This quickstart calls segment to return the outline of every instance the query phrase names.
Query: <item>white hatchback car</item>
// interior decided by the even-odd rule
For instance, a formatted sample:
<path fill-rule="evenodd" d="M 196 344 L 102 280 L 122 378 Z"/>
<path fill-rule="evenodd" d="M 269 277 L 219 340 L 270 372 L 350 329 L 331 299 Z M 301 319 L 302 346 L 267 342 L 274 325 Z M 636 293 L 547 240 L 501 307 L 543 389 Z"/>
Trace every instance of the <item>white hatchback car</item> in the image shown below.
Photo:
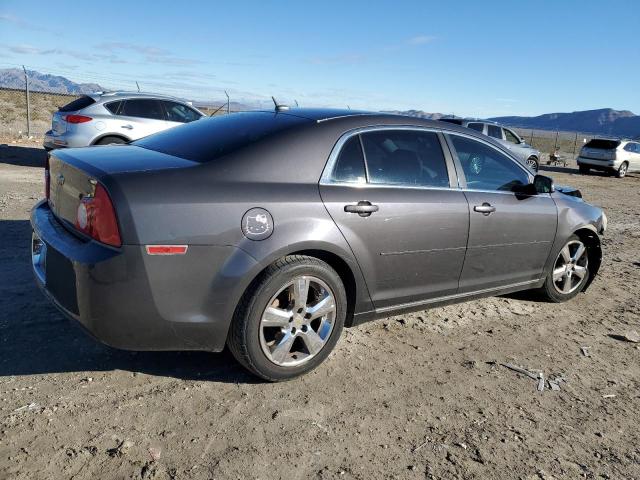
<path fill-rule="evenodd" d="M 59 148 L 125 143 L 186 123 L 200 119 L 205 115 L 188 102 L 174 97 L 138 92 L 100 92 L 81 96 L 53 113 L 51 130 L 45 133 L 44 148 L 48 150 Z"/>
<path fill-rule="evenodd" d="M 596 138 L 591 140 L 583 146 L 577 159 L 578 168 L 581 173 L 588 173 L 591 169 L 610 172 L 615 174 L 617 178 L 622 178 L 629 172 L 640 172 L 640 142 L 608 139 L 600 139 Z"/>

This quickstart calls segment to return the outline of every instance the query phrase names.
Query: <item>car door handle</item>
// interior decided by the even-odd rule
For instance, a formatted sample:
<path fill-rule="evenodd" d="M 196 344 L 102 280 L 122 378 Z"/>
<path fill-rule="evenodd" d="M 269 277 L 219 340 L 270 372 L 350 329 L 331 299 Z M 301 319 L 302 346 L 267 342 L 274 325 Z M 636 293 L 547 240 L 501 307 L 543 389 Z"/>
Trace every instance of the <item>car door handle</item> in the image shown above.
<path fill-rule="evenodd" d="M 129 129 L 129 130 L 133 129 L 133 126 L 129 124 L 125 125 L 122 125 L 121 128 Z"/>
<path fill-rule="evenodd" d="M 482 205 L 478 205 L 474 206 L 474 211 L 480 213 L 481 213 L 486 216 L 487 216 L 496 211 L 496 208 L 490 204 L 486 202 L 485 201 Z"/>
<path fill-rule="evenodd" d="M 371 215 L 371 213 L 377 212 L 379 209 L 378 205 L 374 205 L 367 201 L 360 201 L 356 204 L 346 205 L 344 207 L 344 211 L 348 213 L 358 213 L 362 217 L 367 217 Z"/>

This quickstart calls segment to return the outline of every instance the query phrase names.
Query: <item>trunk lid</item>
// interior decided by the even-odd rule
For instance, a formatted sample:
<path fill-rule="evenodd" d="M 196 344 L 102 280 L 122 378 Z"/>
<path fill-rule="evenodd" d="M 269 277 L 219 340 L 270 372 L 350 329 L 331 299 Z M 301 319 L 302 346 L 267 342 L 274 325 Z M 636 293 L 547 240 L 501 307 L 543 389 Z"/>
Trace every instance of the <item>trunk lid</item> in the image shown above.
<path fill-rule="evenodd" d="M 190 167 L 199 163 L 133 146 L 123 145 L 119 146 L 89 147 L 74 149 L 55 150 L 51 152 L 49 161 L 50 177 L 50 192 L 49 205 L 56 217 L 75 226 L 78 207 L 83 197 L 93 194 L 95 183 L 109 184 L 113 177 L 124 173 Z M 117 214 L 118 205 L 114 205 Z"/>
<path fill-rule="evenodd" d="M 64 119 L 65 113 L 58 111 L 53 113 L 52 120 L 52 131 L 56 134 L 60 135 L 65 133 L 66 131 L 67 122 Z"/>

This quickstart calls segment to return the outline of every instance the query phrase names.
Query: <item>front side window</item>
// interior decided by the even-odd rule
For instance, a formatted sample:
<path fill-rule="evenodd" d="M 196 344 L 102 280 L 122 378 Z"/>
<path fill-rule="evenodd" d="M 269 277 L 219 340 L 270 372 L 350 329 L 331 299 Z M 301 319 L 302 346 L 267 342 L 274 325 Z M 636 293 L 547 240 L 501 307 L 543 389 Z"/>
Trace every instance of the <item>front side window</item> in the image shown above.
<path fill-rule="evenodd" d="M 129 100 L 126 100 L 119 110 L 119 115 L 142 118 L 160 120 L 164 120 L 164 113 L 160 101 L 151 99 L 133 99 Z"/>
<path fill-rule="evenodd" d="M 370 184 L 379 184 L 428 187 L 449 187 L 449 179 L 446 163 L 437 133 L 412 130 L 382 130 L 364 133 L 361 135 Z"/>
<path fill-rule="evenodd" d="M 484 125 L 485 124 L 479 123 L 470 123 L 466 126 L 469 128 L 477 131 L 481 133 L 483 133 Z"/>
<path fill-rule="evenodd" d="M 488 136 L 499 139 L 502 139 L 502 128 L 495 125 L 487 125 L 488 128 L 487 133 Z"/>
<path fill-rule="evenodd" d="M 475 190 L 506 191 L 512 191 L 515 187 L 529 184 L 529 175 L 508 156 L 482 142 L 465 137 L 451 134 L 450 138 L 462 167 L 467 183 L 467 188 Z"/>
<path fill-rule="evenodd" d="M 201 116 L 200 114 L 191 108 L 183 104 L 177 102 L 165 101 L 164 104 L 167 115 L 167 120 L 173 122 L 188 123 L 195 120 L 198 120 Z"/>
<path fill-rule="evenodd" d="M 360 183 L 366 183 L 366 177 L 365 166 L 360 141 L 360 137 L 357 134 L 348 140 L 343 146 L 337 159 L 331 180 L 335 182 Z"/>
<path fill-rule="evenodd" d="M 504 131 L 506 140 L 511 143 L 515 144 L 519 144 L 520 142 L 519 138 L 516 136 L 514 132 L 505 128 L 505 129 L 502 130 Z"/>

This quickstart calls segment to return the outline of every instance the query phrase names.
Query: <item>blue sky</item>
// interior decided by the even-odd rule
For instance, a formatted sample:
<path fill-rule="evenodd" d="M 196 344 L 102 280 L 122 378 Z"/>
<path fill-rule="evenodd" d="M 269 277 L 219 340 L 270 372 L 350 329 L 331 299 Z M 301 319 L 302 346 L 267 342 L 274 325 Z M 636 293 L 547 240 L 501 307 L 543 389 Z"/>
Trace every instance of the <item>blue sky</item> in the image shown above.
<path fill-rule="evenodd" d="M 352 2 L 344 1 L 290 2 L 280 1 L 188 2 L 164 1 L 54 2 L 0 0 L 0 69 L 23 64 L 40 72 L 60 74 L 79 82 L 93 81 L 110 88 L 134 88 L 137 79 L 144 90 L 167 92 L 194 99 L 215 100 L 223 98 L 225 88 L 235 101 L 266 100 L 272 95 L 291 103 L 295 98 L 302 106 L 329 106 L 374 109 L 416 109 L 469 116 L 526 115 L 609 107 L 640 112 L 640 2 L 634 0 L 582 1 L 386 1 Z"/>

